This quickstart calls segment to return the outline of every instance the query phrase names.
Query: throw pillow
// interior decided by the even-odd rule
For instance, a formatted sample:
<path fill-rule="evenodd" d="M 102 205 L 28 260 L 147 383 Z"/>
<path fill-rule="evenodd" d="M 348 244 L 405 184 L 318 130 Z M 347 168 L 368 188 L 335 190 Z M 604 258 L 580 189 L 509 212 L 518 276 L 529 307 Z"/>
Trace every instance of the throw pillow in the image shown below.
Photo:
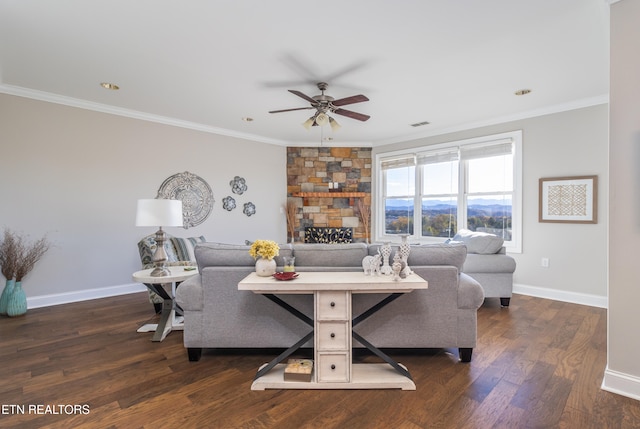
<path fill-rule="evenodd" d="M 451 241 L 464 243 L 467 247 L 467 253 L 484 254 L 495 254 L 501 249 L 504 243 L 503 238 L 496 236 L 497 235 L 481 232 L 476 232 L 463 229 L 460 229 Z"/>
<path fill-rule="evenodd" d="M 176 252 L 176 256 L 178 261 L 196 261 L 195 256 L 194 249 L 196 244 L 205 242 L 205 236 L 200 236 L 201 237 L 181 238 L 173 237 L 170 239 Z"/>

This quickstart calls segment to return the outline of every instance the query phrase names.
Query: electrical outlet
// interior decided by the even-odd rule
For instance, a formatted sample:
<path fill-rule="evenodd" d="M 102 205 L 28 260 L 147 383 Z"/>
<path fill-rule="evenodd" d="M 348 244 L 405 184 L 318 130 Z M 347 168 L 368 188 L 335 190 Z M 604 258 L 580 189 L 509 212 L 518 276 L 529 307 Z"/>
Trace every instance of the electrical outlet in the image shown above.
<path fill-rule="evenodd" d="M 549 266 L 549 258 L 545 257 L 544 256 L 541 260 L 541 266 L 545 268 L 548 268 Z"/>

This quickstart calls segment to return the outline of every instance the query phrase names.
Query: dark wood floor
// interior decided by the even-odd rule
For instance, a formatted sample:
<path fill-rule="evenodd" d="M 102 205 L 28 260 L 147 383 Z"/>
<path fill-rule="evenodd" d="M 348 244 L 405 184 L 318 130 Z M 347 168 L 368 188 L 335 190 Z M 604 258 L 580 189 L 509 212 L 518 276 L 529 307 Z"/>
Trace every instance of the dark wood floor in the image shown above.
<path fill-rule="evenodd" d="M 316 428 L 410 428 L 640 428 L 640 402 L 600 390 L 606 359 L 606 310 L 517 295 L 508 309 L 500 308 L 498 301 L 488 300 L 479 311 L 479 343 L 470 364 L 458 363 L 456 350 L 391 351 L 392 355 L 410 369 L 417 386 L 417 391 L 250 391 L 250 385 L 257 366 L 271 359 L 273 351 L 255 351 L 251 353 L 205 351 L 200 362 L 188 362 L 182 343 L 182 332 L 173 332 L 161 343 L 150 342 L 151 333 L 135 333 L 140 325 L 155 317 L 144 293 L 31 310 L 24 317 L 0 319 L 0 427 L 5 428 Z M 376 361 L 372 356 L 358 354 L 357 360 Z"/>

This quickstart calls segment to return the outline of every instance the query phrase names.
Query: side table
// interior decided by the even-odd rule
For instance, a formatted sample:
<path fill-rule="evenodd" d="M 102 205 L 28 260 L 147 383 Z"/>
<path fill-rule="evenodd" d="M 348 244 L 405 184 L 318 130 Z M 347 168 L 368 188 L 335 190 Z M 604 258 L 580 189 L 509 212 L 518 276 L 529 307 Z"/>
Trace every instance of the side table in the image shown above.
<path fill-rule="evenodd" d="M 161 314 L 161 318 L 158 324 L 147 324 L 138 329 L 138 332 L 145 332 L 156 331 L 151 341 L 158 342 L 162 341 L 172 330 L 183 330 L 183 317 L 176 317 L 176 311 L 179 311 L 174 301 L 176 286 L 181 282 L 198 273 L 198 269 L 184 270 L 188 267 L 176 266 L 173 267 L 167 267 L 171 274 L 170 276 L 156 277 L 149 275 L 153 269 L 147 269 L 135 272 L 132 277 L 134 281 L 144 284 L 147 288 L 163 298 L 163 305 Z M 170 296 L 162 285 L 171 284 L 171 294 Z"/>

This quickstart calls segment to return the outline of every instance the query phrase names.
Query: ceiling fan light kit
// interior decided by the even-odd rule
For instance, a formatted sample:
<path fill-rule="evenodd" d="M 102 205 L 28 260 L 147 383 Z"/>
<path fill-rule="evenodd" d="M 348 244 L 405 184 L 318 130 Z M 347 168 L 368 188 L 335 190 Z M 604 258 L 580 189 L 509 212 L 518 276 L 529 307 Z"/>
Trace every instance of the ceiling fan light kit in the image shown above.
<path fill-rule="evenodd" d="M 310 107 L 295 108 L 271 111 L 268 113 L 277 113 L 301 110 L 316 109 L 316 113 L 302 124 L 308 131 L 313 126 L 322 126 L 328 123 L 331 127 L 333 131 L 336 131 L 341 127 L 336 120 L 329 116 L 328 113 L 333 113 L 361 121 L 367 121 L 371 116 L 340 108 L 342 106 L 366 101 L 370 100 L 365 96 L 360 94 L 336 100 L 332 97 L 324 94 L 328 86 L 327 82 L 320 82 L 316 85 L 322 94 L 311 97 L 297 90 L 287 90 L 290 92 L 304 99 L 310 103 Z"/>

